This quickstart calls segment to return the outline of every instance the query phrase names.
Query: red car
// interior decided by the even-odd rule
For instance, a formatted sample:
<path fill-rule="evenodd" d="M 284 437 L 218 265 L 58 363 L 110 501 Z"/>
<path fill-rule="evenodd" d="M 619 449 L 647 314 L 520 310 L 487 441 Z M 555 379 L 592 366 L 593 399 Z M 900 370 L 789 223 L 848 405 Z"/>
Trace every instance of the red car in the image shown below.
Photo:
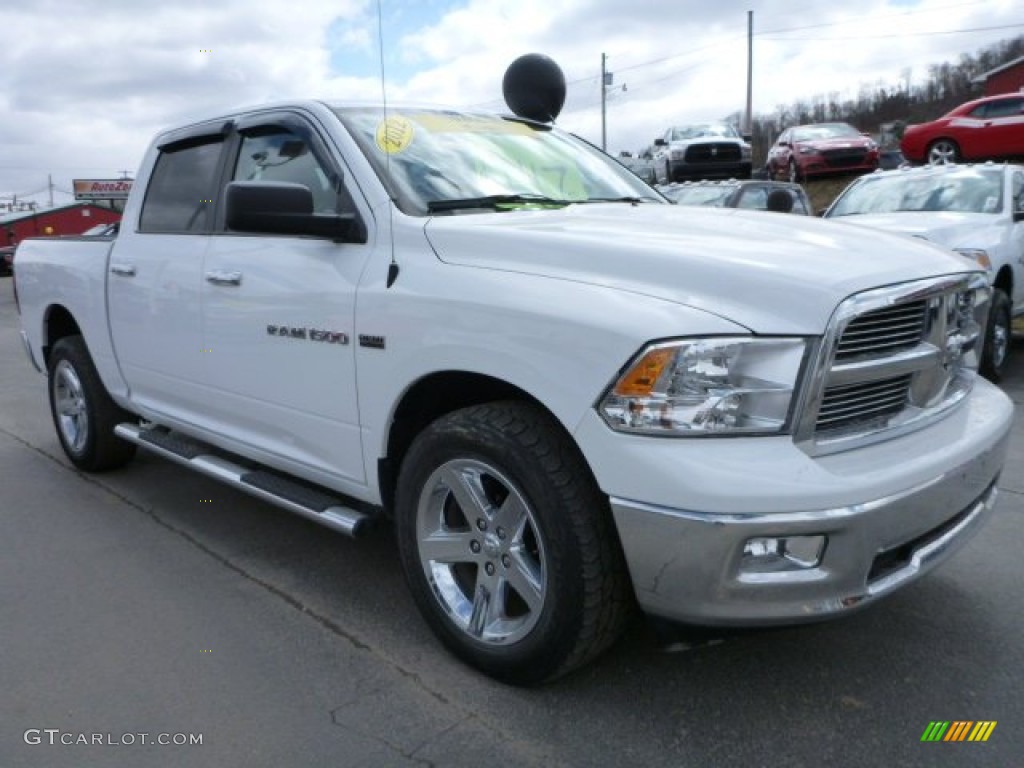
<path fill-rule="evenodd" d="M 770 178 L 780 178 L 792 182 L 798 182 L 809 177 L 834 173 L 867 172 L 877 169 L 879 164 L 878 144 L 847 123 L 822 123 L 789 128 L 783 132 L 769 152 L 766 168 Z"/>
<path fill-rule="evenodd" d="M 911 162 L 936 164 L 952 162 L 1024 157 L 1024 93 L 1011 93 L 979 99 L 965 103 L 933 122 L 907 126 L 901 144 L 903 155 Z"/>

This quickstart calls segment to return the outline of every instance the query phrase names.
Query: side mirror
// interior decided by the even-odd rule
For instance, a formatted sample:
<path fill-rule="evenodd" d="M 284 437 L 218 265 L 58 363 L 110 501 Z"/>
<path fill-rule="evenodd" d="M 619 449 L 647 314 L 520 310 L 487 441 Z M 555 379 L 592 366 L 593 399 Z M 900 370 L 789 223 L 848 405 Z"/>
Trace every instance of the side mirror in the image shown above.
<path fill-rule="evenodd" d="M 790 142 L 786 141 L 779 141 L 777 146 L 784 147 L 791 147 L 791 146 Z"/>
<path fill-rule="evenodd" d="M 351 241 L 365 241 L 365 233 L 360 233 L 361 228 L 355 214 L 315 214 L 313 210 L 313 197 L 310 188 L 300 184 L 283 182 L 249 181 L 236 181 L 227 184 L 225 200 L 227 228 L 242 232 L 256 232 L 287 235 L 311 235 Z"/>
<path fill-rule="evenodd" d="M 1013 213 L 1013 223 L 1019 223 L 1024 221 L 1024 210 L 1018 210 Z"/>
<path fill-rule="evenodd" d="M 667 141 L 663 138 L 656 138 L 654 141 L 654 145 L 660 147 L 668 146 L 667 145 Z"/>
<path fill-rule="evenodd" d="M 752 134 L 748 133 L 742 135 L 742 138 L 744 142 L 748 143 L 748 144 L 752 142 Z"/>

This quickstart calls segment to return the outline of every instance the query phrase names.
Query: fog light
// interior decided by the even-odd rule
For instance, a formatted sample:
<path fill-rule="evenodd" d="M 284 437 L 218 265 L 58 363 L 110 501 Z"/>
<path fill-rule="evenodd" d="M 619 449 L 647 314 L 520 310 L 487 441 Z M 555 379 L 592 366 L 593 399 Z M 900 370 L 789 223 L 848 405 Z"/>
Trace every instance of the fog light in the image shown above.
<path fill-rule="evenodd" d="M 800 570 L 814 568 L 820 564 L 827 540 L 826 536 L 797 536 L 782 538 L 761 537 L 749 539 L 744 546 L 740 570 L 750 573 L 769 573 Z"/>

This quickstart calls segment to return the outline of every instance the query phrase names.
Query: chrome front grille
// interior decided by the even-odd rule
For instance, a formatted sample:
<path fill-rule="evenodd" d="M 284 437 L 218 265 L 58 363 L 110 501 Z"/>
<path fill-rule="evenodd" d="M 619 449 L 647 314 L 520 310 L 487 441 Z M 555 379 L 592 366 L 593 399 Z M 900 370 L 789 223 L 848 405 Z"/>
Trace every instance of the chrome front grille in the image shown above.
<path fill-rule="evenodd" d="M 812 453 L 827 453 L 890 436 L 894 430 L 908 431 L 947 411 L 971 391 L 980 355 L 990 290 L 981 273 L 930 279 L 856 294 L 839 306 L 825 334 L 796 429 L 796 440 Z"/>
<path fill-rule="evenodd" d="M 819 411 L 816 423 L 818 431 L 833 429 L 851 424 L 869 423 L 875 421 L 884 426 L 881 420 L 902 410 L 907 402 L 911 376 L 903 375 L 880 380 L 830 387 L 826 389 Z"/>
<path fill-rule="evenodd" d="M 865 355 L 886 354 L 913 347 L 920 342 L 924 334 L 927 306 L 925 300 L 919 300 L 871 311 L 855 318 L 846 328 L 839 341 L 835 357 L 836 361 L 843 361 Z"/>

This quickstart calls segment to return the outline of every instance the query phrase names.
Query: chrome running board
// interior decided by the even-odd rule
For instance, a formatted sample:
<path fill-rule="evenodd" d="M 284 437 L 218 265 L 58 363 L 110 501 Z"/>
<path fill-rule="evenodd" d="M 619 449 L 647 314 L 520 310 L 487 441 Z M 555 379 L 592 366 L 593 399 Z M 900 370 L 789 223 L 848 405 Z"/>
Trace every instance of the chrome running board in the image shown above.
<path fill-rule="evenodd" d="M 114 431 L 117 436 L 140 447 L 192 469 L 251 495 L 349 536 L 357 537 L 371 519 L 371 515 L 348 506 L 344 501 L 331 493 L 274 471 L 258 466 L 244 466 L 228 458 L 226 453 L 194 439 L 160 428 L 144 428 L 137 424 L 123 423 L 116 426 Z"/>

